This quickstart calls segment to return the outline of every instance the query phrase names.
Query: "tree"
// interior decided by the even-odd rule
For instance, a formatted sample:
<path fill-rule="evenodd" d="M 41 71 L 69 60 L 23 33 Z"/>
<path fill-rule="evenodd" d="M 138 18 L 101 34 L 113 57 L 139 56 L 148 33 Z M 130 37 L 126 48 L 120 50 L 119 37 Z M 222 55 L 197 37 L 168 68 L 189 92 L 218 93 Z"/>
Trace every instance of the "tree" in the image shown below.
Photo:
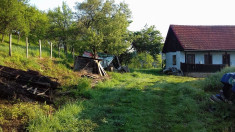
<path fill-rule="evenodd" d="M 77 29 L 81 31 L 80 32 L 81 37 L 80 37 L 82 42 L 79 44 L 86 44 L 82 46 L 87 50 L 88 50 L 92 51 L 94 59 L 97 55 L 97 52 L 102 52 L 110 54 L 118 55 L 126 51 L 126 48 L 130 46 L 130 42 L 125 40 L 128 33 L 127 27 L 129 26 L 130 11 L 125 3 L 115 4 L 114 0 L 102 2 L 102 0 L 88 0 L 82 3 L 77 3 L 77 13 L 76 15 L 78 19 Z"/>
<path fill-rule="evenodd" d="M 63 2 L 62 7 L 58 7 L 53 10 L 49 10 L 48 14 L 50 23 L 50 31 L 48 35 L 50 39 L 54 39 L 58 40 L 58 41 L 63 43 L 65 53 L 67 54 L 67 50 L 69 38 L 69 30 L 72 24 L 73 16 L 72 11 L 65 2 Z"/>
<path fill-rule="evenodd" d="M 6 34 L 10 34 L 15 30 L 21 26 L 22 29 L 24 26 L 24 19 L 23 21 L 24 15 L 24 10 L 25 3 L 28 1 L 18 0 L 2 0 L 0 6 L 0 31 L 2 35 L 2 42 L 4 39 L 4 35 Z"/>
<path fill-rule="evenodd" d="M 153 64 L 154 60 L 152 56 L 153 55 L 151 55 L 148 53 L 141 53 L 131 59 L 129 67 L 132 68 L 143 68 L 147 69 L 148 68 L 153 68 Z"/>
<path fill-rule="evenodd" d="M 28 26 L 30 27 L 29 38 L 34 42 L 38 42 L 38 40 L 46 39 L 46 37 L 49 27 L 49 19 L 46 13 L 35 8 L 36 7 L 31 7 L 32 10 L 34 10 L 34 13 L 30 14 L 34 16 L 29 16 L 30 20 L 29 19 L 29 24 Z"/>
<path fill-rule="evenodd" d="M 149 27 L 145 26 L 145 28 L 140 31 L 136 32 L 134 32 L 134 39 L 132 43 L 133 48 L 139 53 L 145 53 L 143 52 L 150 53 L 156 60 L 156 55 L 159 54 L 163 46 L 163 39 L 159 31 L 157 30 L 155 30 L 155 26 L 151 26 Z"/>

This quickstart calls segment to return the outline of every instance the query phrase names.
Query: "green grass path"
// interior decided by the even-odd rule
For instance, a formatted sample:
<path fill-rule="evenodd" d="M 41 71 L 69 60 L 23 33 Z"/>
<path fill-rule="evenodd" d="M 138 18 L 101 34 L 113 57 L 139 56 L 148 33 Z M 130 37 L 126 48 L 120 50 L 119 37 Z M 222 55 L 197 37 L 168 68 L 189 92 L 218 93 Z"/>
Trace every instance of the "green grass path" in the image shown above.
<path fill-rule="evenodd" d="M 92 98 L 81 101 L 77 101 L 73 106 L 81 109 L 73 116 L 80 122 L 67 129 L 59 129 L 66 131 L 103 131 L 108 132 L 119 131 L 139 131 L 143 132 L 154 131 L 215 131 L 221 131 L 232 124 L 223 119 L 222 115 L 216 115 L 208 110 L 211 104 L 208 100 L 209 95 L 199 88 L 199 81 L 195 78 L 160 75 L 158 70 L 139 70 L 132 73 L 121 74 L 119 73 L 110 73 L 113 79 L 99 83 L 96 87 L 88 91 L 91 94 Z M 43 126 L 43 123 L 36 122 L 31 128 L 36 128 L 39 126 Z M 52 123 L 50 130 L 58 130 Z M 63 116 L 58 118 L 62 123 L 63 121 Z M 67 113 L 69 113 L 70 109 L 67 109 Z M 39 129 L 31 129 L 35 131 Z M 66 126 L 70 123 L 68 121 Z M 65 110 L 67 106 L 64 107 Z"/>

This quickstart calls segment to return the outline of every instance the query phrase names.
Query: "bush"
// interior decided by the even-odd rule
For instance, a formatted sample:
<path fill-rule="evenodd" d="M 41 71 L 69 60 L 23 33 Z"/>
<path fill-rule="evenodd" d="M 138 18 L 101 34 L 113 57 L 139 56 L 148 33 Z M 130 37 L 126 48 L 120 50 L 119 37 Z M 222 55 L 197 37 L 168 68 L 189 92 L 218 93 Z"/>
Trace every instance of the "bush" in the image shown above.
<path fill-rule="evenodd" d="M 80 80 L 79 78 L 78 84 L 75 88 L 75 89 L 72 90 L 72 96 L 76 98 L 80 96 L 84 97 L 89 99 L 90 98 L 92 97 L 89 91 L 91 88 L 91 79 L 85 78 L 81 78 Z"/>
<path fill-rule="evenodd" d="M 79 119 L 80 116 L 79 115 L 83 109 L 83 107 L 79 104 L 67 104 L 62 108 L 57 111 L 56 111 L 54 115 L 48 115 L 50 116 L 44 115 L 38 115 L 38 117 L 33 120 L 30 121 L 27 130 L 30 131 L 34 132 L 36 131 L 51 132 L 60 131 L 69 132 L 88 131 L 92 131 L 98 126 L 90 120 L 86 119 L 88 120 Z"/>
<path fill-rule="evenodd" d="M 235 67 L 227 67 L 225 68 L 219 72 L 217 72 L 211 75 L 200 82 L 202 86 L 202 88 L 206 91 L 218 92 L 218 90 L 222 89 L 223 85 L 220 81 L 223 75 L 230 72 L 235 72 Z"/>
<path fill-rule="evenodd" d="M 139 54 L 135 57 L 131 59 L 131 64 L 128 66 L 131 68 L 137 69 L 138 68 L 142 68 L 146 69 L 149 68 L 153 68 L 153 65 L 152 64 L 154 61 L 153 57 L 148 53 L 143 53 Z"/>

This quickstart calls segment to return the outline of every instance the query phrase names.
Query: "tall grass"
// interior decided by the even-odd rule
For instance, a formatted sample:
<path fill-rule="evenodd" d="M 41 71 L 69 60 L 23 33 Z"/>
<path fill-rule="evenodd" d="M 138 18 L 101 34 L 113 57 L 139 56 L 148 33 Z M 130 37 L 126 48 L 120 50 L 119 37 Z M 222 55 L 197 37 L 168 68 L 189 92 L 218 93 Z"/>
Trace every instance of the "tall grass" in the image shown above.
<path fill-rule="evenodd" d="M 232 72 L 235 72 L 235 67 L 227 67 L 223 69 L 219 72 L 217 72 L 204 79 L 204 80 L 200 82 L 202 88 L 207 91 L 217 92 L 222 89 L 223 85 L 221 82 L 222 81 L 220 81 L 224 74 Z"/>
<path fill-rule="evenodd" d="M 37 132 L 47 132 L 64 131 L 77 132 L 81 131 L 82 132 L 87 131 L 85 132 L 93 131 L 94 129 L 97 125 L 90 120 L 88 119 L 85 120 L 81 119 L 80 121 L 79 116 L 79 115 L 82 111 L 83 107 L 79 104 L 68 104 L 61 108 L 60 110 L 56 111 L 54 115 L 40 115 L 36 118 L 35 119 L 30 121 L 30 124 L 28 128 L 27 129 L 28 131 Z"/>
<path fill-rule="evenodd" d="M 74 73 L 72 69 L 73 65 L 73 59 L 71 54 L 65 55 L 62 51 L 59 59 L 58 53 L 58 49 L 56 48 L 53 49 L 53 59 L 50 59 L 50 49 L 48 44 L 44 44 L 42 47 L 42 57 L 43 58 L 39 59 L 39 48 L 38 44 L 35 44 L 31 43 L 29 47 L 29 58 L 26 58 L 26 50 L 25 41 L 20 41 L 18 45 L 17 43 L 17 39 L 13 36 L 12 52 L 12 56 L 9 56 L 9 46 L 8 42 L 7 37 L 5 37 L 5 41 L 4 43 L 0 43 L 0 65 L 6 66 L 18 69 L 27 70 L 29 69 L 38 71 L 42 74 L 46 76 L 54 77 L 59 79 L 59 81 L 62 85 L 67 87 L 71 85 L 75 85 L 80 77 L 79 76 L 78 74 Z"/>
<path fill-rule="evenodd" d="M 2 128 L 16 127 L 16 128 L 27 124 L 29 120 L 35 119 L 39 115 L 48 115 L 54 110 L 51 106 L 47 105 L 42 105 L 35 103 L 30 103 L 18 102 L 20 103 L 11 104 L 5 105 L 7 104 L 0 104 L 0 126 L 4 127 Z M 13 130 L 14 130 L 14 128 L 10 128 Z M 2 129 L 5 131 L 6 131 L 6 129 Z"/>

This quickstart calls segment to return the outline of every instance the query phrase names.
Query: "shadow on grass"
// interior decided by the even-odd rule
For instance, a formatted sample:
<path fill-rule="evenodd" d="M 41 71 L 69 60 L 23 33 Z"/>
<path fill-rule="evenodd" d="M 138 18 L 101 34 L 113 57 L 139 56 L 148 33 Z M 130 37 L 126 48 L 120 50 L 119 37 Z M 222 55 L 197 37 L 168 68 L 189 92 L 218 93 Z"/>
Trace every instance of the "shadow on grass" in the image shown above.
<path fill-rule="evenodd" d="M 137 72 L 147 74 L 156 75 L 161 76 L 165 74 L 162 73 L 162 69 L 132 69 L 129 71 L 133 72 Z"/>
<path fill-rule="evenodd" d="M 65 106 L 66 111 L 63 115 L 56 117 L 47 117 L 48 120 L 55 118 L 58 120 L 50 125 L 50 121 L 46 121 L 34 122 L 34 127 L 40 129 L 41 126 L 52 128 L 57 132 L 61 127 L 65 131 L 70 131 L 74 128 L 78 129 L 82 128 L 84 132 L 85 130 L 105 131 L 196 131 L 223 131 L 224 128 L 232 124 L 230 119 L 224 120 L 222 113 L 216 115 L 208 111 L 208 107 L 210 103 L 207 98 L 207 94 L 199 88 L 193 88 L 195 81 L 179 82 L 169 82 L 166 77 L 162 77 L 162 81 L 155 82 L 151 79 L 149 83 L 136 83 L 137 78 L 131 78 L 134 85 L 131 87 L 127 87 L 128 83 L 122 82 L 115 82 L 114 85 L 110 85 L 108 81 L 98 85 L 94 88 L 85 92 L 92 98 L 88 99 L 79 99 L 72 105 L 76 105 L 76 109 L 82 109 L 79 113 L 73 114 L 68 114 L 66 113 L 74 113 L 71 111 L 75 110 Z M 69 122 L 72 118 L 76 122 Z M 127 75 L 118 74 L 122 77 Z M 143 85 L 142 87 L 138 87 L 138 85 Z M 84 121 L 91 122 L 88 124 Z M 207 125 L 209 124 L 217 124 L 215 125 Z M 80 124 L 76 124 L 78 121 Z M 158 79 L 159 77 L 154 78 Z M 55 114 L 55 116 L 59 114 Z"/>
<path fill-rule="evenodd" d="M 165 82 L 159 83 L 154 83 L 150 86 L 146 86 L 146 88 L 142 89 L 131 88 L 127 89 L 123 88 L 108 88 L 106 87 L 93 89 L 90 93 L 91 93 L 93 98 L 89 100 L 83 101 L 83 110 L 80 115 L 81 119 L 90 119 L 98 125 L 98 131 L 175 131 L 212 130 L 221 130 L 225 127 L 223 125 L 209 126 L 206 124 L 215 123 L 219 121 L 224 125 L 226 121 L 221 118 L 222 117 L 217 117 L 208 111 L 209 107 L 208 106 L 209 102 L 206 95 L 202 90 L 191 87 L 192 82 L 188 81 L 183 83 L 169 83 Z"/>

